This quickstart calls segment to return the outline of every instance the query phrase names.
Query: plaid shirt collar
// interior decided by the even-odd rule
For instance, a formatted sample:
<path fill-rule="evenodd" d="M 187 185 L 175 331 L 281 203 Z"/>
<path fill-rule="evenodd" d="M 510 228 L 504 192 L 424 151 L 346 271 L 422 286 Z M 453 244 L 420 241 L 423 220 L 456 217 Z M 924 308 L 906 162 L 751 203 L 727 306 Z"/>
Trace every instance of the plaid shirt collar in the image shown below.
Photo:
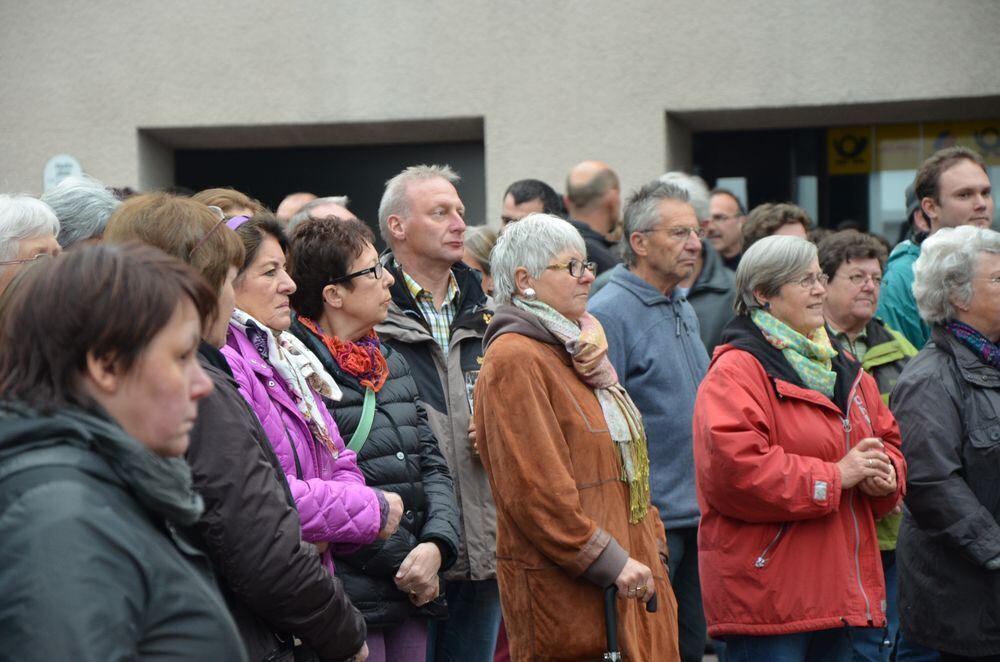
<path fill-rule="evenodd" d="M 460 291 L 454 273 L 449 273 L 449 283 L 445 301 L 439 310 L 435 307 L 433 294 L 422 286 L 400 267 L 400 271 L 407 289 L 413 297 L 421 314 L 430 326 L 433 337 L 447 357 L 451 331 L 451 325 L 455 317 L 457 306 L 457 301 Z"/>

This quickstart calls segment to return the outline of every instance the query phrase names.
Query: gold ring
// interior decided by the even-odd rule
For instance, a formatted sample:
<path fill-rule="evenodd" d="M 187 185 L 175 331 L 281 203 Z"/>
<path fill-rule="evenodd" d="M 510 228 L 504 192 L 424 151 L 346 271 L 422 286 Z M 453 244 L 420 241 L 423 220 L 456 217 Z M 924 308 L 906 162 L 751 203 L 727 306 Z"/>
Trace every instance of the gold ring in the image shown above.
<path fill-rule="evenodd" d="M 637 588 L 636 592 L 639 594 L 643 595 L 645 594 L 647 590 L 647 585 L 646 587 L 645 585 L 638 588 Z"/>

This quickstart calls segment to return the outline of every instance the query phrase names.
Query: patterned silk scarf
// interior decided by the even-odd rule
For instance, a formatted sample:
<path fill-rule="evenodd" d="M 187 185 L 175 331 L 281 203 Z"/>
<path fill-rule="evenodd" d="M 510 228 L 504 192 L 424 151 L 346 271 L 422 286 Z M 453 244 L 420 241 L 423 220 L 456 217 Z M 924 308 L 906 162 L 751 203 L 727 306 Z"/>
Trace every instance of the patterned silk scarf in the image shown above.
<path fill-rule="evenodd" d="M 572 359 L 572 365 L 582 381 L 593 389 L 598 399 L 612 438 L 618 448 L 622 463 L 621 479 L 630 486 L 629 522 L 636 523 L 644 518 L 650 507 L 649 462 L 645 433 L 640 414 L 627 392 L 620 384 L 614 368 L 607 357 L 607 341 L 602 327 L 596 318 L 586 313 L 581 317 L 579 326 L 543 302 L 515 298 L 512 304 L 536 317 L 539 321 L 566 349 Z"/>
<path fill-rule="evenodd" d="M 325 334 L 316 322 L 300 315 L 298 320 L 318 338 L 322 341 L 339 367 L 349 374 L 357 378 L 363 387 L 372 389 L 376 394 L 383 387 L 388 376 L 388 366 L 381 349 L 381 344 L 374 329 L 356 342 L 342 340 L 338 337 Z"/>
<path fill-rule="evenodd" d="M 832 360 L 837 354 L 829 339 L 824 326 L 820 326 L 807 337 L 796 331 L 766 311 L 755 308 L 751 313 L 751 319 L 772 346 L 779 349 L 808 388 L 818 391 L 832 399 L 836 381 L 836 374 L 832 369 Z"/>
<path fill-rule="evenodd" d="M 1000 346 L 992 342 L 971 326 L 958 321 L 951 321 L 946 324 L 947 330 L 979 356 L 985 363 L 1000 370 Z"/>
<path fill-rule="evenodd" d="M 320 408 L 326 406 L 321 402 L 317 402 L 309 387 L 325 397 L 338 401 L 342 398 L 341 390 L 319 361 L 304 344 L 288 332 L 274 333 L 246 312 L 236 308 L 229 322 L 246 334 L 263 360 L 275 370 L 287 386 L 314 437 L 326 446 L 334 456 L 339 454 L 324 421 L 323 412 Z"/>

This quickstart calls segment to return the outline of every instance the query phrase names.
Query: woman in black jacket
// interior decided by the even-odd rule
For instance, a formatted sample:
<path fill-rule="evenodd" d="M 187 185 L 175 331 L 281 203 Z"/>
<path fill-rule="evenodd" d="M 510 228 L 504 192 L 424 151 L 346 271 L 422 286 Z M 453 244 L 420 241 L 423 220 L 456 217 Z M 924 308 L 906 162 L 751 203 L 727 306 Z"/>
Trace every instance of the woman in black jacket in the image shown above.
<path fill-rule="evenodd" d="M 942 660 L 1000 660 L 1000 343 L 1000 233 L 971 226 L 939 230 L 921 245 L 921 255 L 914 264 L 914 295 L 922 319 L 932 325 L 931 341 L 907 364 L 891 396 L 890 406 L 899 423 L 908 467 L 908 488 L 897 547 L 900 623 L 907 638 L 940 651 Z"/>
<path fill-rule="evenodd" d="M 336 560 L 337 569 L 353 602 L 362 611 L 369 626 L 368 641 L 372 660 L 423 660 L 427 617 L 443 616 L 439 593 L 438 573 L 448 568 L 456 558 L 459 541 L 458 514 L 451 478 L 418 398 L 418 389 L 402 356 L 381 343 L 372 328 L 387 315 L 393 277 L 380 264 L 370 231 L 359 220 L 309 219 L 295 229 L 290 246 L 290 271 L 299 288 L 290 298 L 298 316 L 290 330 L 316 354 L 344 392 L 340 403 L 327 403 L 349 448 L 355 450 L 367 485 L 396 492 L 403 498 L 404 514 L 397 532 L 388 541 L 375 543 Z"/>

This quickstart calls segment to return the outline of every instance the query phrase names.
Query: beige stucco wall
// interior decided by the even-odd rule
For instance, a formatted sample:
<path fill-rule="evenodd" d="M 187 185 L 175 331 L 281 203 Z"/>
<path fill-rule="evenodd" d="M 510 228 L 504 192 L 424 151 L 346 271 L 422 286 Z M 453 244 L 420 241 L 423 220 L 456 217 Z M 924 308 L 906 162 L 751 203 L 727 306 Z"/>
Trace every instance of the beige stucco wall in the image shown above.
<path fill-rule="evenodd" d="M 560 185 L 569 166 L 584 158 L 602 158 L 618 170 L 626 188 L 690 159 L 690 128 L 744 126 L 767 121 L 768 113 L 742 113 L 745 109 L 781 108 L 788 121 L 808 124 L 820 116 L 890 122 L 894 113 L 924 113 L 916 100 L 943 99 L 933 112 L 955 119 L 996 113 L 1000 94 L 1000 1 L 921 0 L 585 1 L 322 0 L 281 3 L 225 0 L 151 3 L 95 0 L 0 3 L 0 190 L 40 193 L 45 160 L 62 151 L 78 157 L 87 172 L 111 184 L 139 187 L 168 183 L 170 148 L 154 143 L 140 148 L 140 128 L 316 124 L 483 117 L 489 216 L 497 217 L 502 189 L 515 178 L 538 177 Z M 705 111 L 738 110 L 730 114 L 698 114 Z"/>

